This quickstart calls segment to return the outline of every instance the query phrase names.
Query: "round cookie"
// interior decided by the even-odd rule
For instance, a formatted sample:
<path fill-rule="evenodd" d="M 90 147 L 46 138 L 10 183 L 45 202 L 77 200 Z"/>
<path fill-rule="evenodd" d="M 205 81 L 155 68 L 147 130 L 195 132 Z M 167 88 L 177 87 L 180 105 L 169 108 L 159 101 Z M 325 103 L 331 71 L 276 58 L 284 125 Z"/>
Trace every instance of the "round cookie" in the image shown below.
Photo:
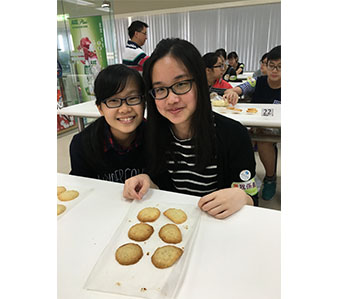
<path fill-rule="evenodd" d="M 187 220 L 187 216 L 185 212 L 184 211 L 180 209 L 170 208 L 171 209 L 167 209 L 163 214 L 172 221 L 177 224 L 180 224 L 186 221 Z"/>
<path fill-rule="evenodd" d="M 66 188 L 63 186 L 57 186 L 57 195 L 61 194 L 61 193 L 66 191 Z"/>
<path fill-rule="evenodd" d="M 161 228 L 159 232 L 159 236 L 164 242 L 169 243 L 176 244 L 181 242 L 182 240 L 182 235 L 180 229 L 174 224 L 166 224 Z"/>
<path fill-rule="evenodd" d="M 138 213 L 137 217 L 139 221 L 144 222 L 153 222 L 159 218 L 160 214 L 160 210 L 156 208 L 152 207 L 148 207 L 143 209 Z"/>
<path fill-rule="evenodd" d="M 143 255 L 143 253 L 142 249 L 139 245 L 132 243 L 128 243 L 121 246 L 116 250 L 115 255 L 117 261 L 122 265 L 131 265 L 136 263 L 140 260 Z"/>
<path fill-rule="evenodd" d="M 171 245 L 167 245 L 162 247 L 157 248 L 153 255 L 152 256 L 151 260 L 155 267 L 163 269 L 163 268 L 167 268 L 173 265 L 181 256 L 183 252 L 183 250 L 177 247 Z"/>
<path fill-rule="evenodd" d="M 138 241 L 144 241 L 146 240 L 153 234 L 154 230 L 152 226 L 148 224 L 144 223 L 139 223 L 134 225 L 129 229 L 128 233 L 128 237 L 133 240 Z"/>
<path fill-rule="evenodd" d="M 57 204 L 57 215 L 59 215 L 63 213 L 66 209 L 66 207 L 65 206 L 61 204 Z"/>
<path fill-rule="evenodd" d="M 78 197 L 79 196 L 79 192 L 74 190 L 68 190 L 66 191 L 65 191 L 58 195 L 58 199 L 61 201 L 69 201 L 74 199 Z"/>

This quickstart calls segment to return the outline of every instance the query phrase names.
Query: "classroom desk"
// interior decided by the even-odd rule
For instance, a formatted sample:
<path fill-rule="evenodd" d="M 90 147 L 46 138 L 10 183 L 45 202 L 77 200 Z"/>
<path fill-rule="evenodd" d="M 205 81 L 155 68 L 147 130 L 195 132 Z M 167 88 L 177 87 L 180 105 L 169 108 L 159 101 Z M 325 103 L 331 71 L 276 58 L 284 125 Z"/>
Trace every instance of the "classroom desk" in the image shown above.
<path fill-rule="evenodd" d="M 238 103 L 235 107 L 243 110 L 241 113 L 234 113 L 230 110 L 225 107 L 216 107 L 212 106 L 213 111 L 238 121 L 245 126 L 254 127 L 279 128 L 281 127 L 281 105 L 277 104 L 256 104 L 242 103 Z M 246 113 L 247 108 L 255 108 L 259 111 L 254 115 Z M 267 116 L 263 115 L 265 111 L 268 113 L 273 111 L 273 115 L 269 115 Z"/>
<path fill-rule="evenodd" d="M 245 126 L 268 127 L 272 127 L 281 128 L 280 111 L 280 105 L 262 104 L 246 104 L 238 103 L 236 107 L 244 110 L 241 114 L 234 114 L 228 111 L 223 107 L 213 107 L 213 111 L 217 112 L 221 114 L 236 120 L 240 122 Z M 63 115 L 75 116 L 78 120 L 78 128 L 80 132 L 84 128 L 83 119 L 84 117 L 99 118 L 100 114 L 95 104 L 95 100 L 86 102 L 70 106 L 57 110 L 57 113 Z M 248 107 L 254 107 L 262 109 L 274 109 L 274 116 L 261 116 L 261 110 L 255 115 L 249 115 L 245 113 L 245 112 Z"/>
<path fill-rule="evenodd" d="M 57 114 L 62 115 L 73 116 L 76 118 L 78 126 L 78 130 L 81 131 L 84 129 L 84 122 L 83 118 L 86 117 L 95 118 L 99 118 L 100 114 L 98 110 L 94 100 L 92 101 L 85 102 L 78 104 L 74 105 L 65 107 L 57 110 Z"/>
<path fill-rule="evenodd" d="M 245 80 L 249 77 L 252 77 L 254 72 L 245 72 L 242 74 L 237 75 L 237 79 L 241 79 Z"/>
<path fill-rule="evenodd" d="M 199 198 L 191 196 L 157 190 L 149 190 L 144 200 L 148 201 L 155 200 L 159 202 L 174 201 L 192 205 L 196 209 L 200 219 L 190 250 L 184 253 L 191 255 L 188 259 L 181 286 L 177 294 L 176 299 L 186 299 L 190 298 L 201 299 L 209 298 L 214 299 L 226 298 L 239 299 L 280 299 L 280 273 L 281 269 L 280 260 L 280 211 L 250 206 L 245 206 L 235 214 L 223 220 L 218 220 L 199 210 L 196 206 Z M 57 174 L 57 184 L 79 191 L 79 202 L 73 205 L 66 214 L 58 216 L 57 225 L 57 287 L 59 299 L 132 299 L 132 297 L 91 291 L 84 288 L 86 281 L 102 252 L 120 225 L 133 202 L 126 200 L 122 197 L 123 185 L 116 183 L 62 174 Z M 67 205 L 73 202 L 58 202 Z M 172 267 L 180 266 L 179 262 Z M 147 292 L 141 294 L 146 297 Z"/>
<path fill-rule="evenodd" d="M 233 88 L 238 86 L 244 83 L 245 82 L 247 81 L 245 80 L 242 81 L 244 82 L 230 82 L 232 81 L 228 82 Z"/>

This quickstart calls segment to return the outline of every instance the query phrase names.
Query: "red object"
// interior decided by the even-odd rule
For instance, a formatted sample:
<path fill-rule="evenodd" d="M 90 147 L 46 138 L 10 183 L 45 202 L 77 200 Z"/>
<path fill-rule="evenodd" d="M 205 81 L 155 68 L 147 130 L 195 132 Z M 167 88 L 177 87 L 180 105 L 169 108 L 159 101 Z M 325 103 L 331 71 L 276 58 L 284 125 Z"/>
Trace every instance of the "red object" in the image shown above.
<path fill-rule="evenodd" d="M 57 132 L 60 132 L 68 128 L 75 126 L 74 116 L 70 116 L 58 115 L 57 113 Z M 63 100 L 61 92 L 61 91 L 58 87 L 57 94 L 57 109 L 61 109 L 63 106 Z"/>
<path fill-rule="evenodd" d="M 97 58 L 95 51 L 90 51 L 89 49 L 91 42 L 88 37 L 83 37 L 85 38 L 81 38 L 80 43 L 80 45 L 76 48 L 79 50 L 83 50 L 85 60 L 81 60 L 81 61 L 84 65 L 86 63 L 84 62 L 90 58 Z"/>

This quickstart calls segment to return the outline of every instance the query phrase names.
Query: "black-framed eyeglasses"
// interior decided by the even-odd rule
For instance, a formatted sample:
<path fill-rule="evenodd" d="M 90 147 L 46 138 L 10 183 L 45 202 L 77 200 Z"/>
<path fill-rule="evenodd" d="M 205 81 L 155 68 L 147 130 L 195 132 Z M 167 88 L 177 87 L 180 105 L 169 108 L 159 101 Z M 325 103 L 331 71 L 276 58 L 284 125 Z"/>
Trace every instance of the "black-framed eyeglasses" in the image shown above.
<path fill-rule="evenodd" d="M 168 87 L 156 87 L 150 90 L 149 91 L 150 94 L 154 99 L 159 100 L 165 99 L 168 95 L 169 94 L 169 90 L 172 90 L 173 93 L 177 95 L 182 95 L 187 93 L 191 90 L 194 79 L 188 79 L 186 80 L 180 81 L 175 83 Z"/>
<path fill-rule="evenodd" d="M 124 101 L 128 106 L 132 106 L 140 104 L 143 100 L 144 96 L 142 95 L 134 95 L 124 98 L 109 98 L 102 101 L 108 108 L 116 108 L 121 107 Z"/>
<path fill-rule="evenodd" d="M 145 34 L 143 35 L 147 36 L 147 32 L 137 31 L 140 33 Z"/>
<path fill-rule="evenodd" d="M 226 63 L 224 64 L 213 66 L 209 67 L 211 68 L 218 68 L 225 69 Z"/>
<path fill-rule="evenodd" d="M 281 65 L 267 64 L 267 69 L 271 71 L 273 71 L 275 68 L 277 71 L 281 71 Z"/>

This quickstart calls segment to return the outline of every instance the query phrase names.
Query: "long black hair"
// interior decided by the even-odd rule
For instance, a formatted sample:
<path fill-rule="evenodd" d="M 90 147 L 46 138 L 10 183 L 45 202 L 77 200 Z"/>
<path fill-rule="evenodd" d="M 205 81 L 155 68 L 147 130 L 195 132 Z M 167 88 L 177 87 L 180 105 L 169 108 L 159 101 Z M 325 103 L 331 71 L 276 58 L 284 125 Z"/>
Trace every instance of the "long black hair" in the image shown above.
<path fill-rule="evenodd" d="M 209 68 L 213 67 L 215 63 L 217 63 L 219 56 L 219 55 L 214 52 L 208 52 L 210 53 L 206 53 L 202 58 L 205 66 L 205 68 Z"/>
<path fill-rule="evenodd" d="M 97 76 L 94 83 L 94 91 L 96 99 L 95 105 L 99 105 L 106 99 L 123 91 L 125 88 L 128 82 L 134 81 L 141 94 L 144 95 L 145 91 L 145 85 L 142 77 L 138 71 L 127 67 L 126 65 L 120 64 L 114 64 L 116 65 L 111 65 L 102 70 Z M 82 131 L 83 135 L 82 141 L 86 157 L 89 164 L 93 167 L 99 166 L 104 167 L 103 163 L 103 159 L 106 135 L 108 124 L 103 116 L 102 116 L 94 122 L 86 129 Z"/>
<path fill-rule="evenodd" d="M 194 79 L 197 97 L 196 109 L 193 114 L 191 120 L 191 127 L 192 139 L 196 156 L 196 170 L 200 170 L 206 167 L 212 160 L 215 154 L 214 130 L 212 110 L 209 95 L 209 91 L 204 64 L 201 55 L 195 46 L 188 41 L 176 38 L 162 39 L 156 47 L 149 59 L 145 62 L 143 74 L 146 90 L 147 112 L 147 120 L 146 141 L 147 151 L 151 158 L 151 163 L 149 167 L 149 172 L 151 176 L 155 176 L 166 169 L 165 152 L 171 149 L 170 143 L 171 135 L 170 130 L 171 122 L 159 113 L 156 106 L 155 101 L 148 91 L 152 89 L 152 73 L 155 62 L 164 57 L 169 55 L 184 65 L 189 73 Z"/>

